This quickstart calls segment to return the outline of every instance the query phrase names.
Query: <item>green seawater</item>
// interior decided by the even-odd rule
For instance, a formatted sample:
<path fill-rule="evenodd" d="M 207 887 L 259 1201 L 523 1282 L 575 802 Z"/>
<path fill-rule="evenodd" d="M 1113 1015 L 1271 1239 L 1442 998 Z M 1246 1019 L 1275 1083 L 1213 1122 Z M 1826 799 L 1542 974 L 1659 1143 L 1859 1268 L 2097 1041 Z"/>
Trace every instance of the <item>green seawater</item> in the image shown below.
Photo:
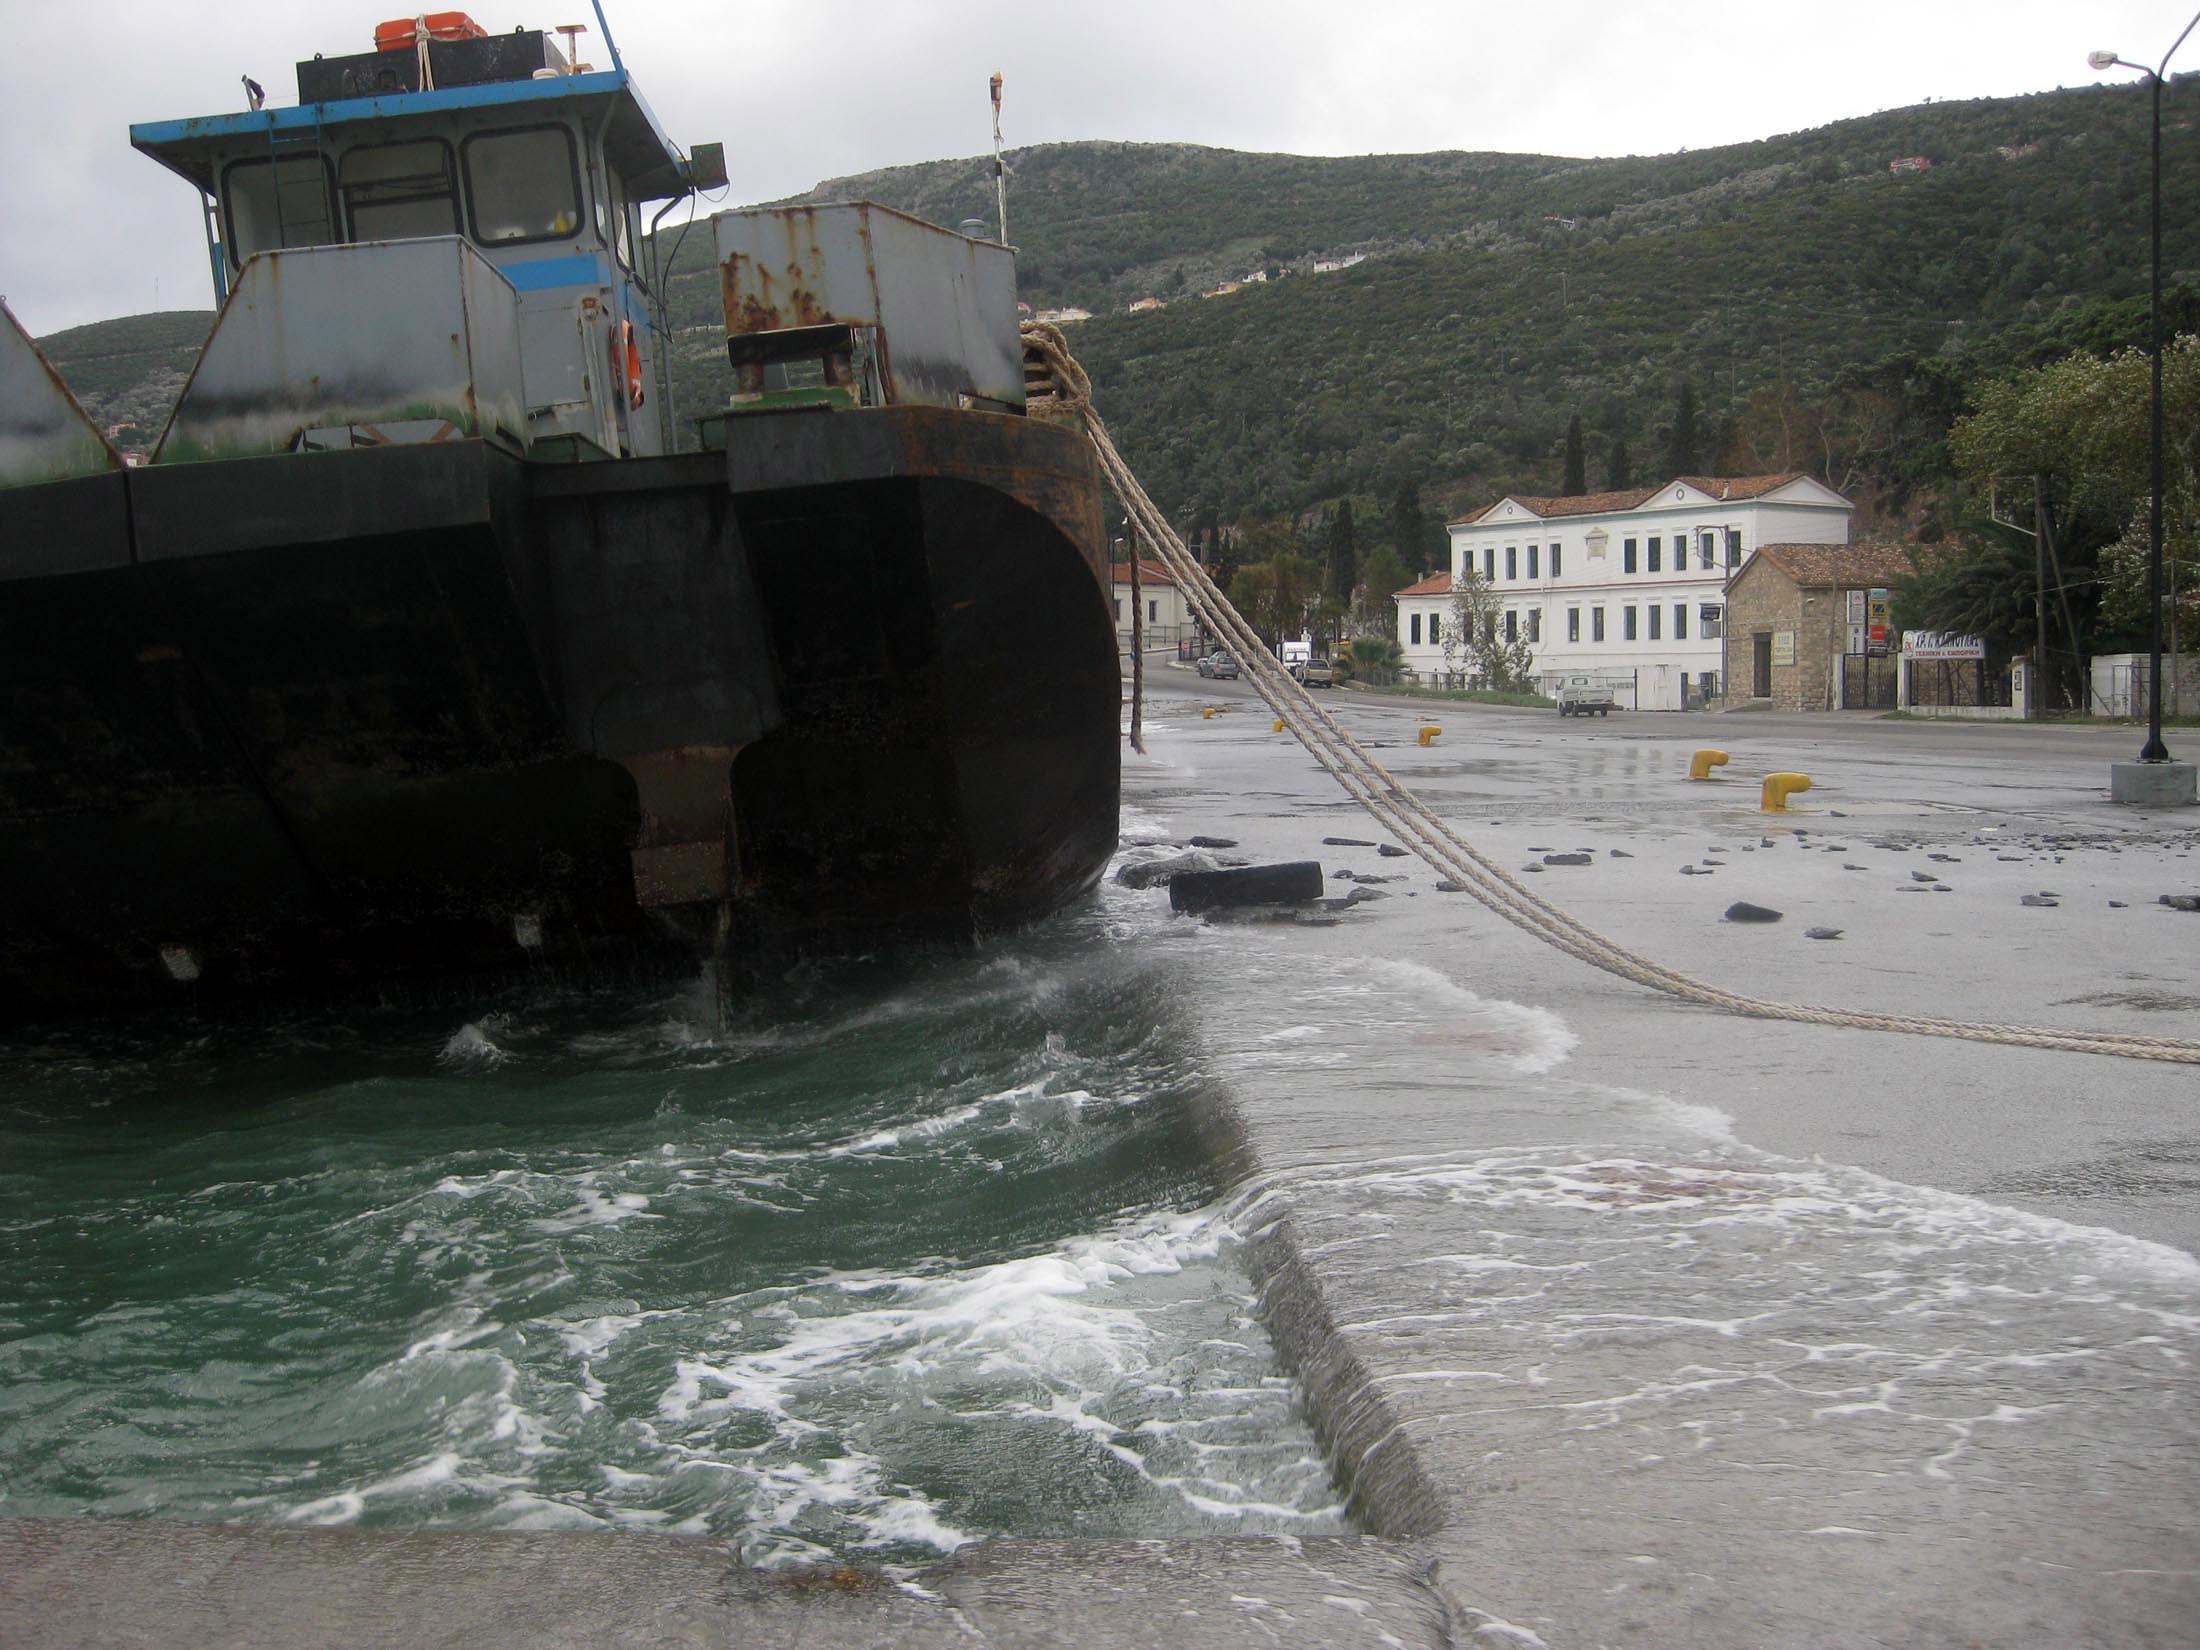
<path fill-rule="evenodd" d="M 838 1555 L 910 1565 L 987 1535 L 1161 1536 L 1343 1529 L 1339 1498 L 1263 1330 L 1199 1133 L 1210 1094 L 1183 988 L 1147 911 L 1113 890 L 1035 932 L 978 953 L 791 976 L 714 1024 L 691 992 L 524 982 L 490 999 L 320 1011 L 248 1023 L 57 1030 L 0 1043 L 0 1516 L 85 1515 L 468 1528 L 654 1528 L 724 1537 L 755 1563 Z"/>

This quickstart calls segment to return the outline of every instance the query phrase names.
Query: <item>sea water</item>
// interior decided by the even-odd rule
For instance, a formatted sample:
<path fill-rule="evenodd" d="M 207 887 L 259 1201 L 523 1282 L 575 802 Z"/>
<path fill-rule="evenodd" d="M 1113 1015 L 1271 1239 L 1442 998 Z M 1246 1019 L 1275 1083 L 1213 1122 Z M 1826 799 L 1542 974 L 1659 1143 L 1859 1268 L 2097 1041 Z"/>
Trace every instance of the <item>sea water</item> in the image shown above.
<path fill-rule="evenodd" d="M 987 1535 L 1336 1534 L 1344 1514 L 1295 1392 L 1266 1339 L 1202 1131 L 1215 1098 L 1161 902 L 1112 887 L 1049 925 L 977 952 L 795 973 L 716 1021 L 690 991 L 523 982 L 492 998 L 192 1026 L 50 1031 L 0 1048 L 0 1516 L 76 1514 L 402 1527 L 651 1529 L 723 1537 L 755 1564 L 841 1557 L 913 1566 Z"/>

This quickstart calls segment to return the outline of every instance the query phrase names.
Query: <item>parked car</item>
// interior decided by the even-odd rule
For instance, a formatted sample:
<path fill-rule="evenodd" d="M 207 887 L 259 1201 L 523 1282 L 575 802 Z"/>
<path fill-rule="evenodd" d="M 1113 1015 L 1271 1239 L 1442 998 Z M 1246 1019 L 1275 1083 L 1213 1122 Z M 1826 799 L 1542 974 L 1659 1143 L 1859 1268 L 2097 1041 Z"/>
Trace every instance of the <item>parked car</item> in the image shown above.
<path fill-rule="evenodd" d="M 1314 657 L 1307 661 L 1301 672 L 1301 682 L 1308 687 L 1334 687 L 1336 678 L 1333 662 L 1327 657 Z"/>
<path fill-rule="evenodd" d="M 1608 715 L 1614 704 L 1614 698 L 1608 683 L 1594 674 L 1574 674 L 1563 677 L 1555 696 L 1560 715 Z"/>
<path fill-rule="evenodd" d="M 1209 675 L 1215 679 L 1237 679 L 1240 673 L 1237 661 L 1226 653 L 1218 653 L 1211 657 Z"/>
<path fill-rule="evenodd" d="M 1213 664 L 1217 654 L 1211 653 L 1200 657 L 1196 662 L 1197 674 L 1203 678 L 1210 678 L 1213 673 Z"/>

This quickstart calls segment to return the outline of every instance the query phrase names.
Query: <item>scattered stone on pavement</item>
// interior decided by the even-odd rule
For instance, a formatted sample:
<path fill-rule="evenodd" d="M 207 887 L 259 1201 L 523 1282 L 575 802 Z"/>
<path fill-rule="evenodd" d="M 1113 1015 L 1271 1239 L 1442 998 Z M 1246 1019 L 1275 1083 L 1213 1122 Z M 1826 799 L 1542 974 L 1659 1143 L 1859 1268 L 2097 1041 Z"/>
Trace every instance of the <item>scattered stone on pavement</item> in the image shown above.
<path fill-rule="evenodd" d="M 1168 885 L 1179 875 L 1195 872 L 1213 872 L 1224 868 L 1210 853 L 1194 852 L 1127 863 L 1118 870 L 1116 877 L 1118 883 L 1136 890 Z"/>

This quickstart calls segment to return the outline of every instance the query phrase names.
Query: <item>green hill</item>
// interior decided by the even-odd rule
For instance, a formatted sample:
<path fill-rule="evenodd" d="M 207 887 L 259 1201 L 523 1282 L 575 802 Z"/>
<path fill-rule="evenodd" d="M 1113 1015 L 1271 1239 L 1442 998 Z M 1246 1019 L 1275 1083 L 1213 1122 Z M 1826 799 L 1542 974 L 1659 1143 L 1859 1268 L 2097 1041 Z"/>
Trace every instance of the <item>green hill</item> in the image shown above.
<path fill-rule="evenodd" d="M 1766 406 L 1814 396 L 1894 356 L 1881 384 L 1923 371 L 1942 390 L 2030 355 L 2087 305 L 2145 291 L 2146 94 L 2130 86 L 1900 109 L 1749 144 L 1675 155 L 1598 160 L 1469 153 L 1331 158 L 1247 154 L 1183 145 L 1098 142 L 1041 146 L 1013 153 L 1009 213 L 1028 301 L 1099 311 L 1070 335 L 1129 454 L 1168 509 L 1236 517 L 1379 493 L 1406 474 L 1453 503 L 1510 487 L 1552 488 L 1566 420 L 1579 411 L 1591 431 L 1592 477 L 1606 441 L 1624 438 L 1640 467 L 1655 468 L 1679 381 L 1693 379 L 1719 450 L 1759 449 Z M 56 359 L 94 408 L 156 400 L 199 317 L 136 317 L 134 342 L 109 347 L 98 326 L 66 334 Z M 680 242 L 670 283 L 683 420 L 721 403 L 728 383 L 707 225 Z M 891 169 L 822 183 L 805 200 L 873 198 L 946 224 L 992 216 L 990 160 L 975 158 Z M 2174 117 L 2164 131 L 2166 261 L 2175 272 L 2200 268 L 2200 129 Z M 1195 294 L 1256 269 L 1273 278 L 1222 298 Z M 1356 268 L 1315 274 L 1311 262 L 1365 252 Z M 1165 296 L 1166 310 L 1129 316 L 1130 301 Z M 1890 173 L 1888 163 L 1914 155 L 1930 169 Z"/>

